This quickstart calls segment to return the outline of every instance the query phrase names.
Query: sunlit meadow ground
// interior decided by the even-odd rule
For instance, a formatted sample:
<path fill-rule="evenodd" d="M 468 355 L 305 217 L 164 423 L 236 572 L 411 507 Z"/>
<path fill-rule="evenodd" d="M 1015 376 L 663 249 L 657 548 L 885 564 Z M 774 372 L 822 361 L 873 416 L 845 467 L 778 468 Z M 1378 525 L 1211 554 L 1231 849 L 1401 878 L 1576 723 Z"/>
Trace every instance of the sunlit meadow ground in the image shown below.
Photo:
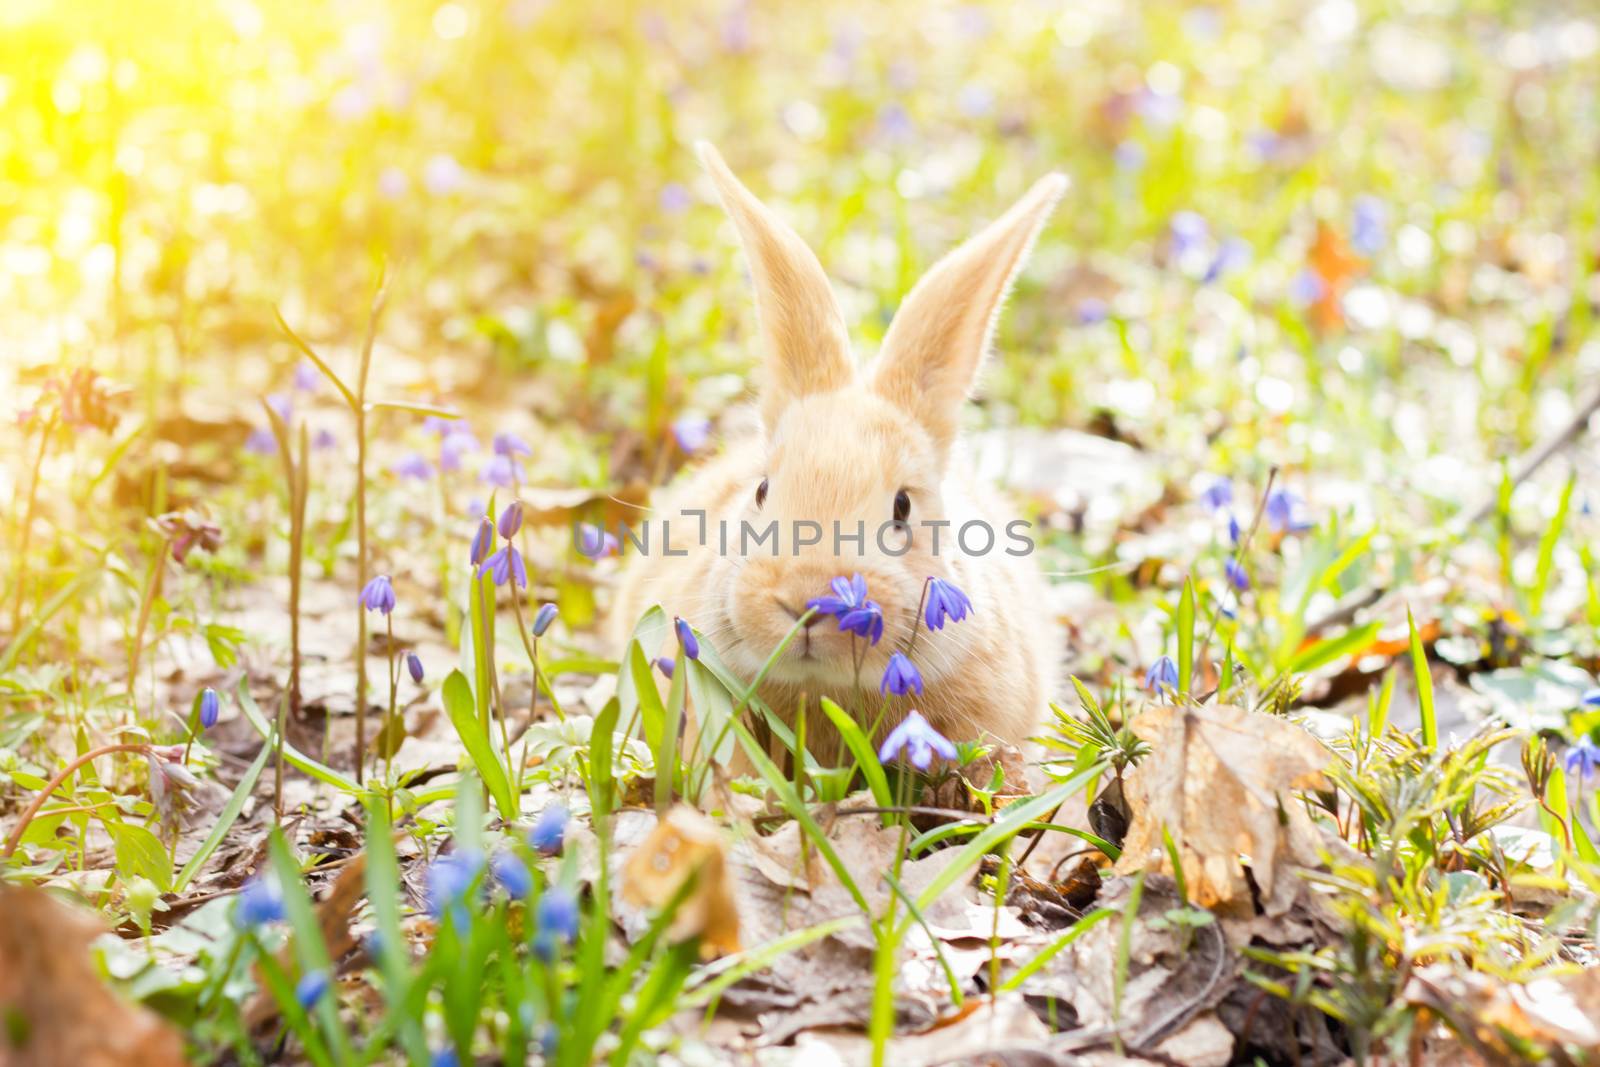
<path fill-rule="evenodd" d="M 1441 729 L 1463 737 L 1491 712 L 1564 752 L 1600 721 L 1586 699 L 1600 655 L 1600 596 L 1593 577 L 1600 485 L 1593 440 L 1581 436 L 1523 479 L 1515 462 L 1569 424 L 1599 388 L 1600 22 L 1584 5 L 1460 0 L 1185 3 L 634 3 L 9 0 L 0 14 L 0 385 L 20 418 L 0 429 L 7 517 L 0 667 L 0 827 L 72 753 L 143 730 L 171 742 L 197 688 L 250 679 L 269 714 L 287 675 L 288 499 L 262 400 L 287 404 L 313 441 L 306 537 L 306 719 L 289 736 L 347 772 L 357 574 L 350 414 L 283 335 L 273 309 L 352 383 L 373 290 L 386 271 L 388 300 L 372 357 L 372 396 L 461 411 L 481 447 L 448 452 L 420 414 L 389 410 L 372 416 L 369 503 L 372 570 L 396 575 L 396 639 L 427 665 L 425 685 L 401 684 L 413 717 L 408 766 L 455 768 L 461 749 L 431 694 L 458 658 L 462 555 L 489 493 L 509 491 L 496 433 L 527 441 L 515 482 L 533 507 L 533 605 L 559 603 L 557 691 L 576 707 L 616 653 L 598 639 L 617 561 L 584 559 L 566 537 L 571 521 L 614 522 L 686 462 L 680 438 L 700 420 L 736 421 L 756 358 L 747 272 L 690 145 L 705 138 L 819 253 L 865 354 L 920 271 L 1052 169 L 1073 183 L 1012 295 L 970 420 L 982 458 L 1042 527 L 1041 556 L 1070 638 L 1062 663 L 1098 694 L 1136 690 L 1173 643 L 1179 588 L 1192 573 L 1202 616 L 1259 689 L 1291 670 L 1282 700 L 1331 735 L 1405 655 L 1408 607 L 1432 656 Z M 113 427 L 57 430 L 44 452 L 25 556 L 22 527 L 41 433 L 32 411 L 47 381 L 89 367 L 127 388 Z M 116 923 L 129 915 L 103 835 L 29 869 L 80 889 Z M 1232 480 L 1232 517 L 1248 528 L 1268 480 L 1295 495 L 1292 517 L 1269 511 L 1243 560 L 1249 591 L 1227 591 L 1228 512 L 1201 499 L 1218 476 Z M 163 536 L 146 520 L 185 507 L 220 528 L 216 551 L 196 551 L 146 595 Z M 230 790 L 259 743 L 229 703 L 216 775 Z M 528 673 L 513 628 L 500 642 L 512 703 L 527 707 Z M 1410 665 L 1396 669 L 1395 722 L 1419 719 Z M 382 644 L 368 657 L 378 704 L 388 697 Z M 129 643 L 142 625 L 141 671 L 129 682 Z M 290 806 L 321 796 L 302 778 Z"/>

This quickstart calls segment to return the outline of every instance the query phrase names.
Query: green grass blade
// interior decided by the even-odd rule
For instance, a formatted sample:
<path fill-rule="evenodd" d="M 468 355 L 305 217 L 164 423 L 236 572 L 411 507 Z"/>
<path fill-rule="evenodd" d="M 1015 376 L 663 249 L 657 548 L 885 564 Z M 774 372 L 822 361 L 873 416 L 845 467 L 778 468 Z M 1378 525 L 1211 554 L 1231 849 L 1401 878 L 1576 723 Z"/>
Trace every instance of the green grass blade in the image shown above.
<path fill-rule="evenodd" d="M 400 884 L 400 875 L 386 802 L 370 798 L 367 804 L 366 887 L 378 938 L 377 964 L 383 980 L 385 1002 L 405 1051 L 414 1065 L 429 1063 L 429 1053 L 419 1018 L 405 1008 L 410 992 L 411 973 L 404 950 L 407 943 L 402 928 L 397 889 Z"/>
<path fill-rule="evenodd" d="M 1423 744 L 1430 751 L 1437 748 L 1437 730 L 1432 681 L 1426 658 L 1426 652 L 1417 631 L 1412 614 L 1408 606 L 1407 613 L 1409 632 L 1410 655 L 1418 693 Z"/>
<path fill-rule="evenodd" d="M 893 808 L 896 800 L 890 789 L 887 777 L 874 749 L 858 723 L 838 705 L 827 697 L 821 697 L 820 702 L 822 709 L 838 731 L 864 777 L 878 807 Z M 891 824 L 893 816 L 886 812 L 882 818 L 886 826 Z"/>
<path fill-rule="evenodd" d="M 204 864 L 220 845 L 229 830 L 240 815 L 268 761 L 274 753 L 274 747 L 270 744 L 264 744 L 256 759 L 248 768 L 219 815 L 210 832 L 200 847 L 179 872 L 172 888 L 174 893 L 182 893 Z"/>
<path fill-rule="evenodd" d="M 1554 557 L 1569 514 L 1570 504 L 1576 481 L 1576 472 L 1569 476 L 1558 502 L 1557 510 L 1543 533 L 1539 544 L 1534 582 L 1529 592 L 1529 621 L 1537 622 L 1541 615 L 1543 603 L 1554 567 Z"/>
<path fill-rule="evenodd" d="M 1083 915 L 1059 937 L 999 986 L 999 992 L 1004 993 L 1018 989 L 1029 978 L 1045 966 L 1048 962 L 1099 923 L 1117 913 L 1116 908 L 1100 907 Z"/>
<path fill-rule="evenodd" d="M 445 709 L 478 774 L 482 778 L 503 818 L 511 822 L 518 817 L 518 797 L 511 787 L 500 759 L 478 721 L 474 695 L 465 675 L 457 668 L 445 680 L 441 693 Z"/>
<path fill-rule="evenodd" d="M 1288 673 L 1308 673 L 1345 656 L 1354 654 L 1370 644 L 1380 630 L 1381 622 L 1374 622 L 1350 629 L 1336 637 L 1325 639 L 1300 651 L 1288 665 Z"/>
<path fill-rule="evenodd" d="M 284 908 L 293 935 L 292 944 L 301 976 L 316 970 L 327 971 L 332 982 L 333 967 L 315 910 L 301 877 L 300 869 L 281 830 L 275 826 L 269 836 L 269 857 L 281 889 Z M 315 1015 L 332 1048 L 335 1062 L 346 1063 L 351 1059 L 348 1039 L 338 1013 L 332 988 L 315 1006 Z"/>

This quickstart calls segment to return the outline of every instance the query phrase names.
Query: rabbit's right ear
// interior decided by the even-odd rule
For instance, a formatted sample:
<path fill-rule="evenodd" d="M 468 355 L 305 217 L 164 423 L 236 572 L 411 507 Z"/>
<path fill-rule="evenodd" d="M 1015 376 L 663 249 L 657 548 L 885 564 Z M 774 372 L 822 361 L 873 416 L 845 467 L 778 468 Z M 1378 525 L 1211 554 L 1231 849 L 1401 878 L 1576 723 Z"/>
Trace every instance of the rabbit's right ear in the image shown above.
<path fill-rule="evenodd" d="M 803 240 L 742 185 L 712 145 L 702 141 L 696 145 L 699 157 L 716 186 L 723 207 L 736 226 L 750 266 L 755 292 L 758 322 L 766 347 L 767 379 L 761 402 L 762 417 L 770 432 L 787 406 L 800 396 L 843 389 L 854 381 L 855 371 L 843 314 L 818 260 Z"/>

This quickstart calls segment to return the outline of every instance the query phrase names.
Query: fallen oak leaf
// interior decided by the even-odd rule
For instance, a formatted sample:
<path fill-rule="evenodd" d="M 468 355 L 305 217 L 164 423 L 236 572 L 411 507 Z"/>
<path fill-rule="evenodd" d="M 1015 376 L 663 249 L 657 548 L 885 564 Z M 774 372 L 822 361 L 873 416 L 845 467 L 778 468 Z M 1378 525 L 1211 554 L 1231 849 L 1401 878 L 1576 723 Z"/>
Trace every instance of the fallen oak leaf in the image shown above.
<path fill-rule="evenodd" d="M 669 926 L 668 937 L 677 942 L 698 936 L 703 958 L 741 951 L 739 915 L 729 886 L 725 845 L 714 824 L 701 813 L 680 806 L 664 816 L 629 858 L 624 868 L 623 899 L 636 907 L 662 909 L 678 896 L 687 878 L 696 879 L 687 896 L 683 899 Z"/>
<path fill-rule="evenodd" d="M 1164 841 L 1164 830 L 1174 841 L 1190 901 L 1202 907 L 1249 912 L 1253 897 L 1240 860 L 1245 857 L 1267 913 L 1278 914 L 1293 902 L 1293 883 L 1280 883 L 1281 860 L 1313 856 L 1316 830 L 1299 805 L 1281 803 L 1290 791 L 1326 785 L 1322 770 L 1332 754 L 1304 729 L 1284 719 L 1231 706 L 1204 708 L 1164 706 L 1150 710 L 1131 722 L 1132 731 L 1150 743 L 1152 750 L 1125 779 L 1124 791 L 1132 818 L 1114 873 L 1125 876 L 1145 868 L 1175 875 Z"/>

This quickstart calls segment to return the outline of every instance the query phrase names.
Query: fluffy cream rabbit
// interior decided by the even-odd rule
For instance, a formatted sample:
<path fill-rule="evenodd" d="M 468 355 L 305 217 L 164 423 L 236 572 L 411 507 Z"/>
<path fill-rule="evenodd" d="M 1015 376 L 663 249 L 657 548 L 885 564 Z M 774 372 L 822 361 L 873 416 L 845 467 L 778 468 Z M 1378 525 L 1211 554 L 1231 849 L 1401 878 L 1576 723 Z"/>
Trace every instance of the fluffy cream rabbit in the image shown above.
<path fill-rule="evenodd" d="M 814 751 L 831 749 L 837 740 L 818 735 L 818 695 L 876 717 L 884 669 L 892 653 L 907 648 L 927 578 L 942 577 L 970 596 L 973 613 L 934 632 L 922 625 L 910 655 L 924 679 L 925 693 L 894 698 L 875 743 L 913 707 L 950 739 L 1021 743 L 1038 729 L 1055 688 L 1060 647 L 1040 572 L 1007 527 L 1017 515 L 967 476 L 959 441 L 962 408 L 989 345 L 998 310 L 1037 234 L 1068 183 L 1059 173 L 1043 178 L 999 220 L 936 264 L 904 300 L 871 367 L 858 371 L 840 307 L 817 259 L 804 242 L 741 184 L 713 147 L 702 143 L 698 152 L 740 237 L 753 277 L 765 365 L 760 401 L 761 427 L 681 482 L 651 510 L 652 550 L 629 563 L 612 612 L 619 646 L 636 618 L 653 603 L 683 618 L 709 638 L 732 669 L 752 678 L 812 599 L 829 593 L 830 579 L 859 573 L 884 614 L 884 635 L 875 646 L 840 629 L 834 616 L 816 617 L 771 669 L 759 695 L 776 711 L 788 717 L 806 695 Z M 758 533 L 777 519 L 779 542 L 740 542 L 741 522 Z M 895 529 L 882 544 L 876 531 L 897 517 L 910 524 L 910 547 Z M 865 528 L 864 544 L 832 537 L 835 521 L 847 536 Z M 675 556 L 661 552 L 660 523 L 671 524 L 670 544 Z M 965 552 L 955 534 L 973 520 L 987 525 L 970 530 Z M 794 524 L 819 523 L 821 544 L 800 546 L 814 531 Z M 995 544 L 985 553 L 983 529 L 993 530 Z"/>

